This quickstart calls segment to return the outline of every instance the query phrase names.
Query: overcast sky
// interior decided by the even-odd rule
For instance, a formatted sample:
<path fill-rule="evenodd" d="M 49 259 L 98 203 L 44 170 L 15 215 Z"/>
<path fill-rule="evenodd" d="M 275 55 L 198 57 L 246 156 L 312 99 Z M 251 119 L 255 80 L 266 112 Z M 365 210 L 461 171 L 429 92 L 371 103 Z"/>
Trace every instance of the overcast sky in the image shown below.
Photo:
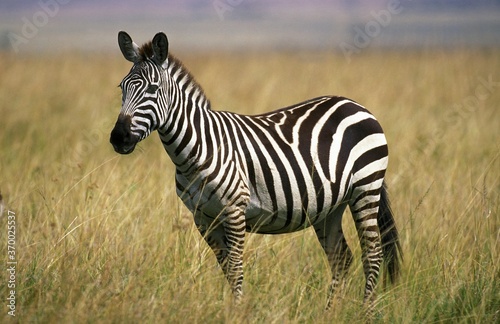
<path fill-rule="evenodd" d="M 109 51 L 116 50 L 116 35 L 119 30 L 127 30 L 139 44 L 148 40 L 158 31 L 166 32 L 173 47 L 182 50 L 238 50 L 250 48 L 267 48 L 332 49 L 340 51 L 382 47 L 463 46 L 500 46 L 500 1 L 463 1 L 357 0 L 320 1 L 294 0 L 267 1 L 263 0 L 188 0 L 180 1 L 146 0 L 114 0 L 110 1 L 88 0 L 40 0 L 34 1 L 0 0 L 0 49 L 18 53 L 38 51 L 50 52 L 64 50 Z"/>

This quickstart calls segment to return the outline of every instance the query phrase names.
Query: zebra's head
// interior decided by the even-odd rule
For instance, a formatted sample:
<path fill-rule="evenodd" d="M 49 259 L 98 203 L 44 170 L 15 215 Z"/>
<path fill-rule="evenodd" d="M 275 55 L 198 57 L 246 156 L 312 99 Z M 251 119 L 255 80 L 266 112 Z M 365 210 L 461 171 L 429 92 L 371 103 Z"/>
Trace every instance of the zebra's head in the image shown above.
<path fill-rule="evenodd" d="M 140 47 L 135 44 L 126 32 L 121 31 L 118 35 L 119 46 L 125 59 L 135 64 L 119 85 L 122 91 L 122 108 L 110 136 L 110 141 L 117 153 L 128 154 L 132 152 L 138 142 L 144 139 L 161 125 L 165 118 L 160 107 L 166 105 L 164 101 L 167 97 L 164 93 L 167 89 L 165 78 L 164 67 L 168 54 L 168 41 L 166 35 L 161 32 L 156 34 L 151 42 Z"/>

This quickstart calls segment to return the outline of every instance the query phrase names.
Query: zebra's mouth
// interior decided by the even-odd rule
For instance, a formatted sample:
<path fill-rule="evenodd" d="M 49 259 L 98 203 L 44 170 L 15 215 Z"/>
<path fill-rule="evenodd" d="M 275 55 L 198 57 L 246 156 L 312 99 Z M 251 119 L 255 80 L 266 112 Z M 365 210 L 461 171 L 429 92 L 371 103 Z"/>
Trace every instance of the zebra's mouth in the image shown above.
<path fill-rule="evenodd" d="M 113 147 L 115 151 L 116 152 L 124 155 L 129 154 L 133 152 L 135 148 L 135 144 L 133 144 L 125 146 L 121 146 L 113 144 Z"/>

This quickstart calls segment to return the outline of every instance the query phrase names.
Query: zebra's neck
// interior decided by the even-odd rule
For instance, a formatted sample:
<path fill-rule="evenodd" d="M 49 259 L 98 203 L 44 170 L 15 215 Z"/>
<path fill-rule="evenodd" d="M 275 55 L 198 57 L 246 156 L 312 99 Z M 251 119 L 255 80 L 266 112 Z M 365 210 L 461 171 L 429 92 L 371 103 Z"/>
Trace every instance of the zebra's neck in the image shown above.
<path fill-rule="evenodd" d="M 209 116 L 212 112 L 210 102 L 201 87 L 195 80 L 191 74 L 178 59 L 170 54 L 166 62 L 165 75 L 168 88 L 166 106 L 160 108 L 165 116 L 165 122 L 158 130 L 161 139 L 165 149 L 174 163 L 180 170 L 194 168 L 199 164 L 204 162 L 202 159 L 203 154 L 199 139 L 203 138 L 206 128 L 209 123 Z"/>

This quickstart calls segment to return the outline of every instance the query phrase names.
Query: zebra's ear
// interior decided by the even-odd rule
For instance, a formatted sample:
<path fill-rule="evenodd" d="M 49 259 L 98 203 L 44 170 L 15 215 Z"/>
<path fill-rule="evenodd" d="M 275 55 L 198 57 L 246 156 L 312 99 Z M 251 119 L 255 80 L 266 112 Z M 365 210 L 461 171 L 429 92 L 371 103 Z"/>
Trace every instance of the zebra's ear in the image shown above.
<path fill-rule="evenodd" d="M 158 32 L 154 37 L 152 41 L 153 49 L 154 54 L 153 59 L 157 64 L 162 65 L 166 59 L 168 54 L 168 41 L 167 36 L 162 32 Z"/>
<path fill-rule="evenodd" d="M 118 34 L 118 43 L 121 51 L 124 57 L 129 61 L 135 63 L 139 61 L 139 47 L 133 42 L 131 37 L 125 32 L 121 30 Z"/>

